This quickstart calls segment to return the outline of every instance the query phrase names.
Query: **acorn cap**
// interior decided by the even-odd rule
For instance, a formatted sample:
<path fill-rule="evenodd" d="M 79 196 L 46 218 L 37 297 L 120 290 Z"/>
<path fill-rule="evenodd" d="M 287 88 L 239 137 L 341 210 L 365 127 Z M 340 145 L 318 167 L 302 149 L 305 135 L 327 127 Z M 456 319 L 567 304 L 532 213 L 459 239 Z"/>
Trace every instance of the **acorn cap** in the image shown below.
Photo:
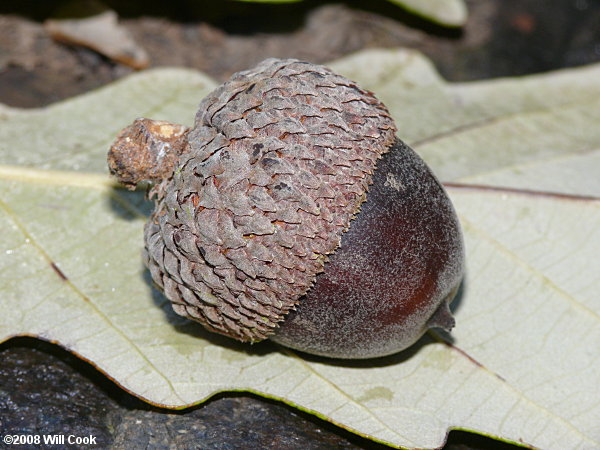
<path fill-rule="evenodd" d="M 156 202 L 156 208 L 145 229 L 145 259 L 154 280 L 164 291 L 177 313 L 202 323 L 207 329 L 244 341 L 255 342 L 268 338 L 314 284 L 316 275 L 323 271 L 329 255 L 335 251 L 365 199 L 377 161 L 395 141 L 395 126 L 385 106 L 370 92 L 325 67 L 295 60 L 267 59 L 251 70 L 239 72 L 201 101 L 193 129 L 185 131 L 185 142 L 172 149 L 178 156 L 167 169 L 168 157 L 160 172 L 169 174 L 150 191 Z M 145 179 L 143 171 L 135 179 Z"/>

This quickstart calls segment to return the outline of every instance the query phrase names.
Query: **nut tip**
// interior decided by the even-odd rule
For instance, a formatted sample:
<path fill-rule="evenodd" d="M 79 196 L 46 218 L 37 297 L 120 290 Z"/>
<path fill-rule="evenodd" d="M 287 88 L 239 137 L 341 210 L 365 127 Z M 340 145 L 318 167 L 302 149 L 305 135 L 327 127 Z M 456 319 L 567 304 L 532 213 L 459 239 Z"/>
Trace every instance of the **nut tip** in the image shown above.
<path fill-rule="evenodd" d="M 430 318 L 427 323 L 427 328 L 441 328 L 447 332 L 449 332 L 454 328 L 455 324 L 455 319 L 452 314 L 449 307 L 450 300 L 454 297 L 454 292 L 446 298 L 440 305 Z"/>

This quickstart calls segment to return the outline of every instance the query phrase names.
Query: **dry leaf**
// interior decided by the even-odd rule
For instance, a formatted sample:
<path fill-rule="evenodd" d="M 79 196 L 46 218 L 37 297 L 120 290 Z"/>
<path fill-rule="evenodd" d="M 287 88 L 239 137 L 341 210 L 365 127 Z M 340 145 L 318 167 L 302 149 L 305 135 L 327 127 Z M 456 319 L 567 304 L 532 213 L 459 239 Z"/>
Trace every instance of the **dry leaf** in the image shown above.
<path fill-rule="evenodd" d="M 119 24 L 117 13 L 109 10 L 93 16 L 80 19 L 62 19 L 58 20 L 50 19 L 44 23 L 45 28 L 52 38 L 58 41 L 73 45 L 77 45 L 87 47 L 116 61 L 137 69 L 142 69 L 147 67 L 150 61 L 148 55 L 144 49 L 134 41 L 128 30 Z"/>

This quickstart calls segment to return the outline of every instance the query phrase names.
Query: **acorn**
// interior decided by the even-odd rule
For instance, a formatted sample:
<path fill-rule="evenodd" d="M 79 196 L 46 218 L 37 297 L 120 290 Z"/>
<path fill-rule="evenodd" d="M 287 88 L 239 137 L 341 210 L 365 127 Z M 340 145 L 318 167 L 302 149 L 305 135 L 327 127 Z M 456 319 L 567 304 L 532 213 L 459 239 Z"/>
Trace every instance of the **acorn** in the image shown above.
<path fill-rule="evenodd" d="M 291 59 L 267 59 L 252 69 L 237 73 L 201 101 L 193 128 L 149 119 L 138 119 L 120 133 L 108 154 L 109 171 L 131 190 L 141 182 L 150 182 L 149 197 L 155 201 L 155 209 L 145 227 L 144 259 L 155 283 L 162 289 L 176 313 L 201 323 L 206 329 L 251 344 L 266 339 L 303 352 L 335 358 L 372 358 L 396 353 L 415 343 L 430 326 L 449 330 L 455 325 L 449 307 L 463 276 L 464 253 L 460 224 L 444 188 L 417 154 L 396 137 L 396 127 L 385 106 L 372 93 L 323 66 Z"/>

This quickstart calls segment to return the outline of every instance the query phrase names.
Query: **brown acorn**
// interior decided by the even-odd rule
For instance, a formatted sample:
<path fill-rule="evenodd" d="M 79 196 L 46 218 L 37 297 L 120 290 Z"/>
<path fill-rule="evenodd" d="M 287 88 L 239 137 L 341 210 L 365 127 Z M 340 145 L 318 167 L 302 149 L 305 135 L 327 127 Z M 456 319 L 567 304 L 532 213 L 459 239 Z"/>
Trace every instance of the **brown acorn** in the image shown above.
<path fill-rule="evenodd" d="M 455 323 L 448 308 L 461 280 L 464 266 L 464 253 L 459 222 L 443 187 L 420 158 L 395 136 L 396 128 L 385 106 L 371 93 L 324 67 L 295 60 L 267 59 L 253 69 L 235 74 L 201 102 L 193 128 L 141 118 L 122 131 L 109 151 L 109 170 L 131 189 L 143 180 L 153 183 L 149 196 L 155 199 L 156 208 L 145 228 L 145 260 L 155 282 L 164 292 L 177 313 L 197 321 L 210 330 L 248 343 L 268 339 L 301 351 L 335 358 L 371 358 L 395 353 L 413 344 L 430 326 L 450 330 Z"/>

